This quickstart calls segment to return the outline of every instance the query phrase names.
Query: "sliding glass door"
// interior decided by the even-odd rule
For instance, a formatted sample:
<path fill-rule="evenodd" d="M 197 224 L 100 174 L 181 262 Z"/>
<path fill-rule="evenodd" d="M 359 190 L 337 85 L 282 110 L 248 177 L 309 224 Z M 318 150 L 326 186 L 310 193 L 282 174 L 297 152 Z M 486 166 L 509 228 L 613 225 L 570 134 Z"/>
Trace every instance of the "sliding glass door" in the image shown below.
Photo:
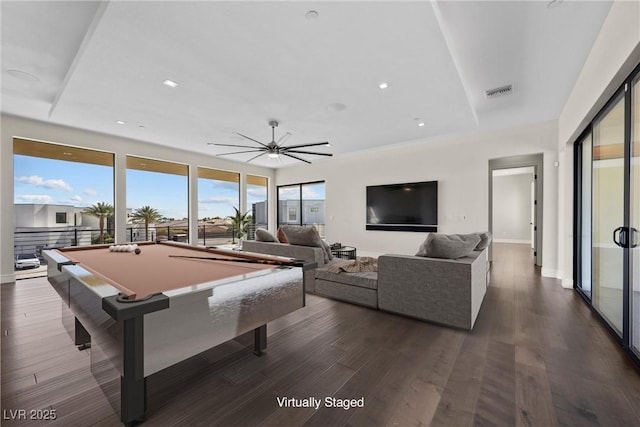
<path fill-rule="evenodd" d="M 575 287 L 592 306 L 626 350 L 640 364 L 640 65 L 590 124 L 576 143 L 575 159 L 576 175 L 575 242 L 576 246 Z"/>
<path fill-rule="evenodd" d="M 578 196 L 580 201 L 580 212 L 577 230 L 578 238 L 578 243 L 582 256 L 580 264 L 579 279 L 577 282 L 578 287 L 589 300 L 592 296 L 592 262 L 591 264 L 592 241 L 592 136 L 590 132 L 579 142 L 579 150 L 577 150 L 579 164 L 577 165 L 581 172 L 578 182 L 579 186 L 577 189 Z"/>
<path fill-rule="evenodd" d="M 592 274 L 592 304 L 614 329 L 618 335 L 622 337 L 623 321 L 623 269 L 624 249 L 619 245 L 620 233 L 624 220 L 624 94 L 623 92 L 593 125 L 592 176 L 592 245 L 591 252 Z"/>
<path fill-rule="evenodd" d="M 640 237 L 639 233 L 640 227 L 640 74 L 634 80 L 631 86 L 631 125 L 630 164 L 630 230 L 629 245 L 630 249 L 629 266 L 629 272 L 631 295 L 630 326 L 631 332 L 631 347 L 633 352 L 640 357 Z"/>

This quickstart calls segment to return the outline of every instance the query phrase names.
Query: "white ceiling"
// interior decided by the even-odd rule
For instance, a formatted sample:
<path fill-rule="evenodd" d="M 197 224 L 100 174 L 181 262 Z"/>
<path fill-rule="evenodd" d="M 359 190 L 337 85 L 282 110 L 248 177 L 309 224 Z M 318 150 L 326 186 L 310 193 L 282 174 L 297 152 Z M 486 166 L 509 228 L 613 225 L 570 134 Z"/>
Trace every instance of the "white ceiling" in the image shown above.
<path fill-rule="evenodd" d="M 329 140 L 332 146 L 313 149 L 338 154 L 461 132 L 507 127 L 558 118 L 612 2 L 568 1 L 549 9 L 546 1 L 463 1 L 223 2 L 205 1 L 17 2 L 1 1 L 2 28 L 2 112 L 214 155 L 234 150 L 209 146 L 207 142 L 245 144 L 234 130 L 266 143 L 272 140 L 268 120 L 277 119 L 276 139 L 285 132 L 293 133 L 285 145 Z M 486 100 L 484 90 L 513 83 L 512 95 Z M 295 160 L 279 162 L 262 156 L 253 163 L 274 168 L 299 163 Z M 175 90 L 161 84 L 167 78 L 181 83 Z M 39 80 L 31 81 L 11 70 L 29 73 Z M 317 20 L 304 18 L 310 9 L 318 12 Z M 227 158 L 242 161 L 254 154 L 236 155 Z M 336 102 L 347 106 L 341 112 L 331 108 Z M 378 83 L 388 81 L 389 88 L 380 91 Z M 302 156 L 316 163 L 326 158 Z"/>

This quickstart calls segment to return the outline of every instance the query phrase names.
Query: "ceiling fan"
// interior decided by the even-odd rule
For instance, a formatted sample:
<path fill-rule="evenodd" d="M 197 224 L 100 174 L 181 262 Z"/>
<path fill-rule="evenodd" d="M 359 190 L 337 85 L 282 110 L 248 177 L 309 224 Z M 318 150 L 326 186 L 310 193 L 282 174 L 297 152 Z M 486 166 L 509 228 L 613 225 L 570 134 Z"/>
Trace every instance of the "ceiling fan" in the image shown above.
<path fill-rule="evenodd" d="M 259 146 L 249 145 L 226 144 L 214 143 L 208 143 L 208 145 L 217 146 L 229 147 L 246 148 L 251 150 L 245 150 L 219 154 L 216 156 L 225 156 L 245 153 L 260 152 L 246 162 L 250 162 L 264 155 L 272 159 L 279 159 L 281 155 L 289 157 L 307 163 L 311 164 L 311 162 L 298 156 L 299 154 L 325 156 L 333 156 L 329 153 L 322 153 L 300 150 L 300 148 L 315 146 L 327 146 L 331 145 L 327 141 L 287 146 L 282 146 L 282 143 L 292 135 L 288 131 L 275 142 L 275 129 L 278 125 L 278 121 L 272 120 L 268 123 L 272 130 L 272 141 L 266 144 L 237 132 L 233 132 L 241 137 L 259 144 Z"/>

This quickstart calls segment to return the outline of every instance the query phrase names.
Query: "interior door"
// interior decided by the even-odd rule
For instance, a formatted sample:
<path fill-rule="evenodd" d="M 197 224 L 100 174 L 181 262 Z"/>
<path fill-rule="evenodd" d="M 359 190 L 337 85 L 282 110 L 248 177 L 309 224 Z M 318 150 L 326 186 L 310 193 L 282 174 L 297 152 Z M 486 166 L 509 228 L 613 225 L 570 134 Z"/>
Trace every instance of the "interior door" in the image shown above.
<path fill-rule="evenodd" d="M 624 93 L 621 93 L 594 123 L 593 130 L 592 173 L 592 245 L 591 249 L 592 263 L 592 284 L 593 288 L 592 301 L 594 306 L 620 337 L 623 331 L 624 283 L 624 246 L 626 235 L 624 228 L 624 171 Z"/>
<path fill-rule="evenodd" d="M 531 248 L 534 252 L 536 247 L 535 236 L 535 202 L 536 198 L 535 191 L 535 180 L 531 182 L 531 186 L 530 215 L 530 228 Z"/>

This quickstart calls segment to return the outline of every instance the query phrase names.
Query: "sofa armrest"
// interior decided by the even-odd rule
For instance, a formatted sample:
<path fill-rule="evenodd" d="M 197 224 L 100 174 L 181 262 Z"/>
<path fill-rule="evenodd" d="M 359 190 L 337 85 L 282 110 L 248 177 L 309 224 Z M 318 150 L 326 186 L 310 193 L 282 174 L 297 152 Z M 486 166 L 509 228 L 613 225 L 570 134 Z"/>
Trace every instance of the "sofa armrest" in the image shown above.
<path fill-rule="evenodd" d="M 381 309 L 447 325 L 470 330 L 473 326 L 486 291 L 486 256 L 482 250 L 472 256 L 454 260 L 401 255 L 384 255 L 378 258 L 378 304 Z"/>

